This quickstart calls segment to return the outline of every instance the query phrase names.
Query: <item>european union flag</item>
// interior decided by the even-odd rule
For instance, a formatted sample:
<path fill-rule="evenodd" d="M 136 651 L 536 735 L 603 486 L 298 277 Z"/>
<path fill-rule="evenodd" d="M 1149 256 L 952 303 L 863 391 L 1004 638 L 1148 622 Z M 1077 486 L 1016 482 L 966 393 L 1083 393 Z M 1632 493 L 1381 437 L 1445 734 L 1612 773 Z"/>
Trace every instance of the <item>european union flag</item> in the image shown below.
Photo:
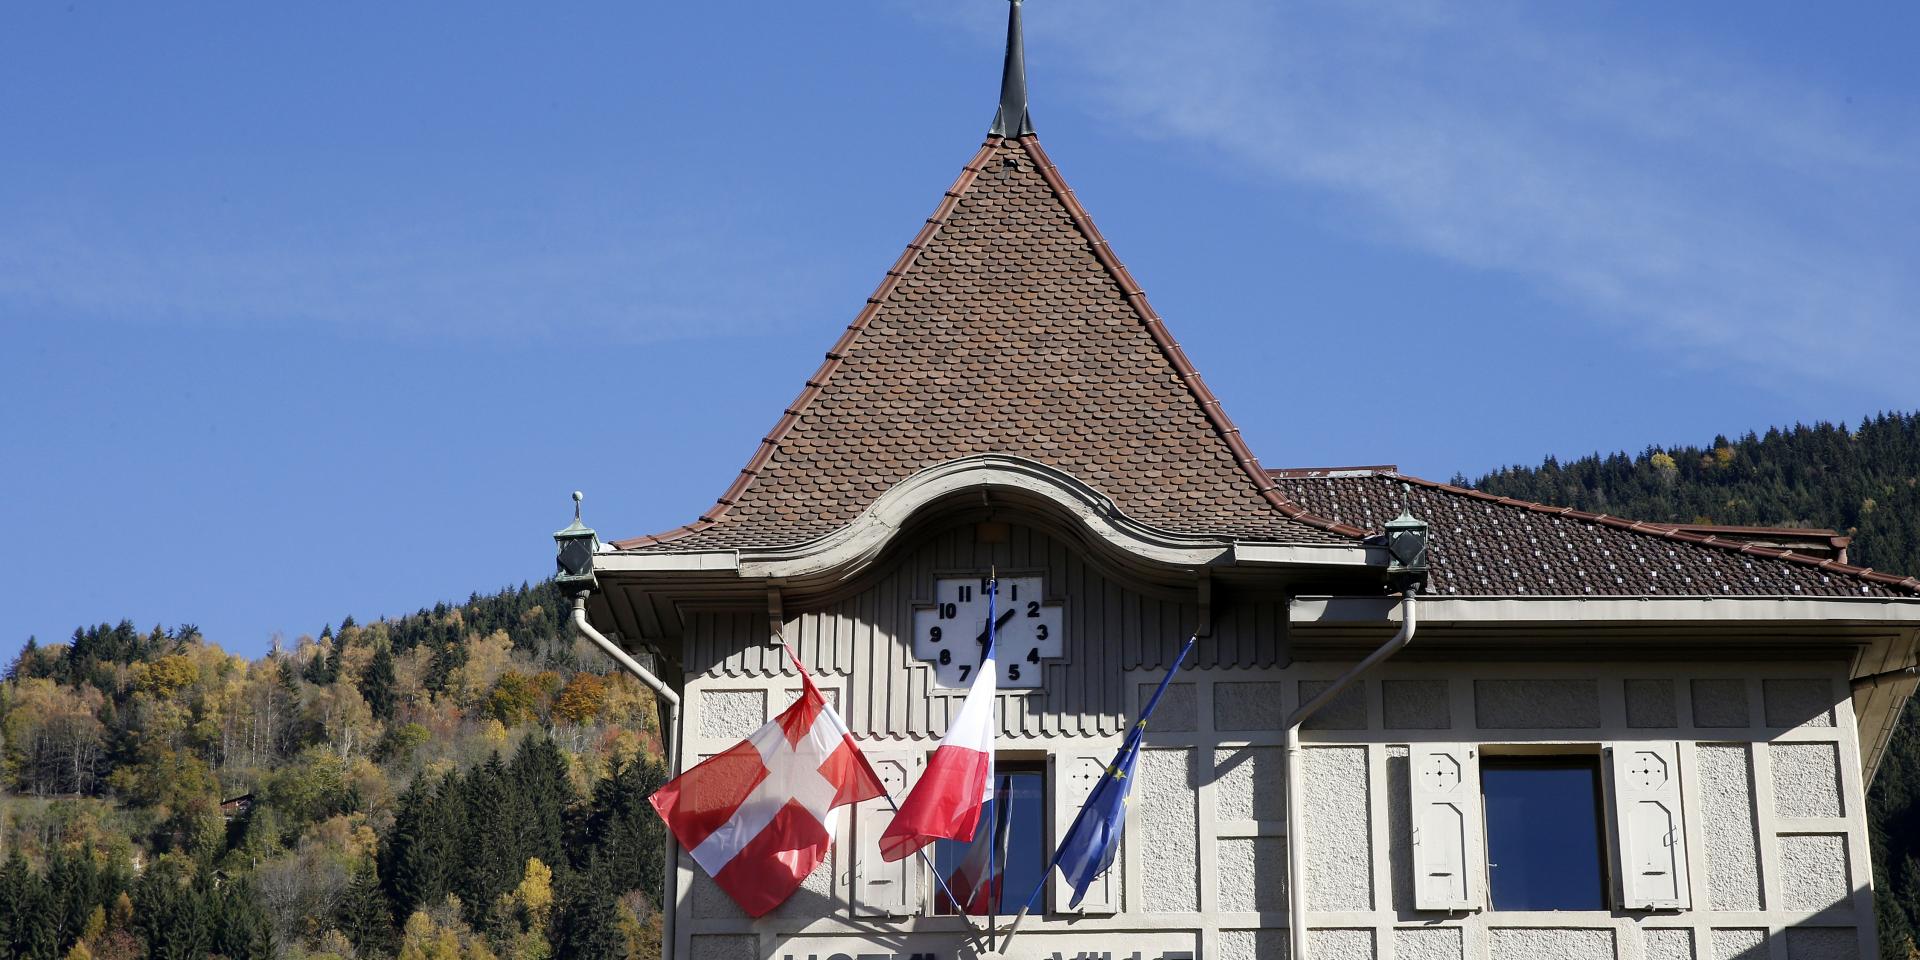
<path fill-rule="evenodd" d="M 1139 719 L 1129 731 L 1117 755 L 1093 790 L 1056 852 L 1054 862 L 1074 890 L 1070 905 L 1077 906 L 1094 880 L 1109 868 L 1117 855 L 1125 824 L 1126 812 L 1134 771 L 1147 722 L 1170 681 L 1194 645 L 1194 638 L 1189 638 L 1143 710 Z"/>

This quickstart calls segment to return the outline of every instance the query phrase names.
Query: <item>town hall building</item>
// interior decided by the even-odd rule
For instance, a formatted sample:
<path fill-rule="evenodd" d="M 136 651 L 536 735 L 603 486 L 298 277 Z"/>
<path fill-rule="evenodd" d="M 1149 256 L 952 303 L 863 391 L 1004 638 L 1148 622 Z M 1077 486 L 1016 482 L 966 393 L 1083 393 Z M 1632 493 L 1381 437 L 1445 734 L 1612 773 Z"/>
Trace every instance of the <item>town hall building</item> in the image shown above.
<path fill-rule="evenodd" d="M 1044 150 L 1028 117 L 1016 3 L 999 112 L 987 136 L 718 501 L 684 527 L 599 545 L 561 581 L 588 591 L 582 625 L 639 658 L 672 695 L 668 749 L 680 769 L 737 744 L 800 693 L 781 643 L 791 644 L 897 798 L 913 785 L 978 667 L 984 578 L 998 577 L 998 761 L 1010 823 L 997 945 L 1010 957 L 1373 960 L 1825 960 L 1876 955 L 1865 792 L 1914 681 L 1920 581 L 1848 565 L 1844 539 L 1825 532 L 1651 524 L 1487 495 L 1378 468 L 1271 469 L 1261 463 Z M 959 851 L 887 863 L 875 846 L 893 811 L 879 799 L 841 809 L 831 854 L 789 901 L 750 919 L 681 850 L 670 857 L 668 955 L 694 960 L 967 958 L 988 950 L 987 917 L 958 916 L 933 881 Z M 1076 907 L 1056 877 L 1010 944 L 1004 930 L 1144 703 L 1190 634 L 1198 640 L 1147 727 L 1119 858 Z"/>

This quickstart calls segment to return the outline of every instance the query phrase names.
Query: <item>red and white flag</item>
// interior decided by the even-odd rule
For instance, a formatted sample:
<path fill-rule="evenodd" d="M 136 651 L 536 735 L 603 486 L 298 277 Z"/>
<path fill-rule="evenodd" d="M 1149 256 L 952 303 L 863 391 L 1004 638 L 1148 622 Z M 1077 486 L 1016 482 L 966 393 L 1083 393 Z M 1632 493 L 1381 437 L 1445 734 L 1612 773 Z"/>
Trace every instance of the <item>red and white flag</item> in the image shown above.
<path fill-rule="evenodd" d="M 796 658 L 804 688 L 799 700 L 738 745 L 691 768 L 653 794 L 649 800 L 679 842 L 718 885 L 749 915 L 758 917 L 781 905 L 827 855 L 832 838 L 835 807 L 883 795 L 885 789 L 838 714 L 828 705 Z"/>
<path fill-rule="evenodd" d="M 995 912 L 994 901 L 1000 896 L 1006 866 L 1010 820 L 1010 780 L 1004 776 L 999 778 L 999 787 L 994 798 L 994 829 L 990 832 L 977 835 L 948 879 L 947 889 L 961 903 L 957 907 L 943 890 L 936 899 L 938 912 L 989 915 Z"/>
<path fill-rule="evenodd" d="M 884 861 L 899 861 L 937 838 L 970 842 L 975 835 L 983 802 L 992 796 L 995 704 L 998 672 L 991 639 L 960 710 L 926 768 L 877 842 Z"/>

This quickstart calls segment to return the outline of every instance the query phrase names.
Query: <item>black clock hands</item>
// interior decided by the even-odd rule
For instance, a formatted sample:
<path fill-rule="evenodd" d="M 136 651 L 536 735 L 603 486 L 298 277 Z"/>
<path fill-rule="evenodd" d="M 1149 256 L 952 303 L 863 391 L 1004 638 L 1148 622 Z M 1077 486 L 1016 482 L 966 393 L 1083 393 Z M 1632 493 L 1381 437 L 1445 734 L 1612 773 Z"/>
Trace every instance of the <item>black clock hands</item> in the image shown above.
<path fill-rule="evenodd" d="M 1003 626 L 1018 612 L 1017 608 L 1013 608 L 1000 615 L 988 629 L 983 631 L 976 639 L 977 644 L 984 646 L 987 642 L 990 632 Z"/>

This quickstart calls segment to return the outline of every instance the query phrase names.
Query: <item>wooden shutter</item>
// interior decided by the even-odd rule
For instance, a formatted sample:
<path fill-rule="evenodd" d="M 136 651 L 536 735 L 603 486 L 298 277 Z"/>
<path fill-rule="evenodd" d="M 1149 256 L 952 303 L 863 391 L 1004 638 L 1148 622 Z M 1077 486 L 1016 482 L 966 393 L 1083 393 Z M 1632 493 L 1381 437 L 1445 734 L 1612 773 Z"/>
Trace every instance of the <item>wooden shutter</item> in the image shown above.
<path fill-rule="evenodd" d="M 1049 857 L 1065 837 L 1077 815 L 1106 770 L 1111 753 L 1100 755 L 1063 755 L 1058 758 L 1055 770 L 1057 786 L 1054 790 L 1052 845 L 1044 852 Z M 1124 838 L 1121 851 L 1114 865 L 1091 884 L 1077 908 L 1069 906 L 1073 893 L 1072 888 L 1055 869 L 1050 881 L 1054 913 L 1105 915 L 1117 913 L 1121 899 L 1119 879 L 1124 851 Z M 1026 891 L 1014 891 L 1014 896 L 1024 896 Z"/>
<path fill-rule="evenodd" d="M 1476 747 L 1466 744 L 1417 744 L 1410 746 L 1411 806 L 1415 908 L 1425 910 L 1468 910 L 1481 908 L 1484 871 L 1480 790 Z"/>
<path fill-rule="evenodd" d="M 1610 804 L 1614 818 L 1616 894 L 1620 908 L 1643 910 L 1687 909 L 1689 905 L 1688 865 L 1679 784 L 1678 746 L 1669 741 L 1615 743 L 1608 748 Z"/>
<path fill-rule="evenodd" d="M 889 863 L 879 856 L 878 839 L 894 815 L 893 809 L 883 797 L 855 804 L 855 845 L 857 852 L 851 867 L 850 886 L 855 916 L 914 916 L 920 909 L 919 884 L 923 868 L 917 855 Z M 870 753 L 869 757 L 885 788 L 896 799 L 903 799 L 925 761 L 921 753 Z"/>

